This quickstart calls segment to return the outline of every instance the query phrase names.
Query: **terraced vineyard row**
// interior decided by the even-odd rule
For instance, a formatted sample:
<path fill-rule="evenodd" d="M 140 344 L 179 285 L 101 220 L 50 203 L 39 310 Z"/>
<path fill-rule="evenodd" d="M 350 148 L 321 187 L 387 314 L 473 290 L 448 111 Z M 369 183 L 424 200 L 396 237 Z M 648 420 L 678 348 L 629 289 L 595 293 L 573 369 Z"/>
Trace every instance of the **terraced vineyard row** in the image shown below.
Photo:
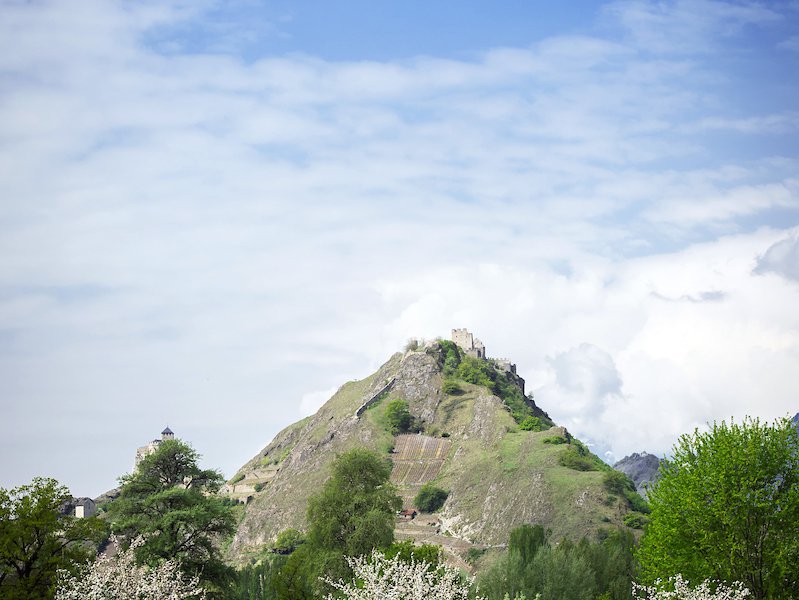
<path fill-rule="evenodd" d="M 420 435 L 400 435 L 395 438 L 395 446 L 392 459 L 394 464 L 390 481 L 398 485 L 416 485 L 428 482 L 436 478 L 447 455 L 451 444 L 449 440 Z"/>
<path fill-rule="evenodd" d="M 451 444 L 450 440 L 443 438 L 435 438 L 428 436 L 417 434 L 406 434 L 395 437 L 394 460 L 432 460 L 445 458 Z"/>

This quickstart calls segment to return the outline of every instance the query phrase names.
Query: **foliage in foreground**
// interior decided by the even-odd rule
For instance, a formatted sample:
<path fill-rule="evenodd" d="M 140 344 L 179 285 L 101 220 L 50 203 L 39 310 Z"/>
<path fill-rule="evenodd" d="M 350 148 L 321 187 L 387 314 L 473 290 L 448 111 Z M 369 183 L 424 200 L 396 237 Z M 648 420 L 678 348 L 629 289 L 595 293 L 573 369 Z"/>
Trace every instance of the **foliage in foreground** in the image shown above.
<path fill-rule="evenodd" d="M 728 582 L 740 581 L 750 590 L 754 598 L 786 599 L 799 597 L 799 435 L 788 419 L 779 420 L 772 426 L 748 418 L 742 424 L 730 423 L 714 424 L 709 432 L 682 436 L 673 451 L 673 456 L 661 464 L 661 478 L 648 493 L 651 510 L 651 519 L 638 552 L 644 584 L 679 573 L 690 581 L 702 581 L 710 578 Z"/>
<path fill-rule="evenodd" d="M 112 557 L 101 556 L 77 574 L 62 572 L 55 600 L 164 600 L 205 599 L 206 593 L 199 584 L 199 577 L 195 575 L 189 579 L 183 576 L 178 562 L 174 560 L 165 560 L 152 567 L 136 564 L 135 552 L 144 545 L 144 539 L 140 537 L 134 540 L 127 549 L 122 549 Z M 117 540 L 112 537 L 112 545 L 117 545 Z"/>
<path fill-rule="evenodd" d="M 327 591 L 319 578 L 325 577 L 333 579 L 347 578 L 352 574 L 344 556 L 361 556 L 370 554 L 374 549 L 386 549 L 393 543 L 395 514 L 401 507 L 401 500 L 389 480 L 391 472 L 390 462 L 373 452 L 362 448 L 356 448 L 337 456 L 333 464 L 331 477 L 327 480 L 319 493 L 309 499 L 307 514 L 309 528 L 306 542 L 293 552 L 280 570 L 276 585 L 279 598 L 294 599 L 318 598 Z"/>
<path fill-rule="evenodd" d="M 215 494 L 225 479 L 217 470 L 201 470 L 197 464 L 199 455 L 192 447 L 178 440 L 168 440 L 161 443 L 158 449 L 142 461 L 135 472 L 122 478 L 121 495 L 110 506 L 109 512 L 114 529 L 125 546 L 141 535 L 146 540 L 135 548 L 137 562 L 155 567 L 163 561 L 177 559 L 185 575 L 191 577 L 198 575 L 202 583 L 209 589 L 221 589 L 228 584 L 232 572 L 221 560 L 219 541 L 234 532 L 235 521 L 230 508 Z"/>
<path fill-rule="evenodd" d="M 490 600 L 501 600 L 506 596 L 524 596 L 534 599 L 539 593 L 545 600 L 592 600 L 598 597 L 609 600 L 631 600 L 631 583 L 634 575 L 633 538 L 629 532 L 619 531 L 613 532 L 600 542 L 594 544 L 584 540 L 576 544 L 565 539 L 555 546 L 549 544 L 548 533 L 539 525 L 524 525 L 511 532 L 507 555 L 490 570 L 480 578 L 480 587 Z"/>
<path fill-rule="evenodd" d="M 692 589 L 687 581 L 683 579 L 681 575 L 677 575 L 664 583 L 658 580 L 654 586 L 643 586 L 633 583 L 634 596 L 636 600 L 744 600 L 750 596 L 750 592 L 739 582 L 734 583 L 728 587 L 725 583 L 706 581 Z"/>
<path fill-rule="evenodd" d="M 57 572 L 62 569 L 74 569 L 74 565 L 82 562 L 94 555 L 97 543 L 104 537 L 105 528 L 99 520 L 93 517 L 82 519 L 60 514 L 61 504 L 71 499 L 70 491 L 52 478 L 36 478 L 29 484 L 8 490 L 0 488 L 0 599 L 29 600 L 40 600 L 52 597 Z"/>
<path fill-rule="evenodd" d="M 469 600 L 472 580 L 463 580 L 458 570 L 442 565 L 433 568 L 425 561 L 404 562 L 399 556 L 389 559 L 379 552 L 375 550 L 371 556 L 347 557 L 347 563 L 353 572 L 355 579 L 350 581 L 325 579 L 327 583 L 337 591 L 327 594 L 326 600 L 375 600 L 398 599 L 452 600 Z M 477 594 L 471 598 L 475 600 L 486 600 Z"/>

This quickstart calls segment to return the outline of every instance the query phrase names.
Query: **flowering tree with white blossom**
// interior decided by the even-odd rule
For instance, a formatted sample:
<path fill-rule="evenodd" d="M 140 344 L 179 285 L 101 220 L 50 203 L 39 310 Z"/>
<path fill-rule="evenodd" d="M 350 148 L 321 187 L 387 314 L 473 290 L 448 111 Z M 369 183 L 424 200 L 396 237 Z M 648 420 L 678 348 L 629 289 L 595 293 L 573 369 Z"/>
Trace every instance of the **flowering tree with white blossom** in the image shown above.
<path fill-rule="evenodd" d="M 345 582 L 344 580 L 335 581 L 324 579 L 327 583 L 337 590 L 337 594 L 328 594 L 325 600 L 403 600 L 411 598 L 415 600 L 468 600 L 473 579 L 463 579 L 457 570 L 444 565 L 431 567 L 429 563 L 422 561 L 405 562 L 397 556 L 388 560 L 381 552 L 374 551 L 371 556 L 347 557 L 347 561 L 354 574 L 354 580 Z M 473 600 L 486 600 L 478 595 Z"/>
<path fill-rule="evenodd" d="M 54 600 L 183 600 L 192 599 L 201 600 L 206 597 L 206 592 L 200 587 L 197 575 L 190 579 L 185 578 L 181 572 L 179 562 L 172 560 L 166 560 L 154 567 L 136 564 L 134 551 L 144 543 L 144 539 L 140 537 L 133 541 L 128 549 L 122 549 L 114 556 L 102 556 L 87 565 L 84 571 L 76 576 L 63 571 Z M 112 543 L 116 546 L 116 539 L 112 537 Z"/>
<path fill-rule="evenodd" d="M 678 574 L 665 584 L 658 579 L 655 586 L 643 586 L 633 583 L 633 589 L 635 600 L 744 600 L 750 597 L 751 593 L 741 582 L 736 582 L 729 586 L 720 582 L 712 582 L 707 580 L 694 588 L 689 588 L 689 582 L 685 580 Z M 664 587 L 674 587 L 673 591 L 666 591 Z"/>

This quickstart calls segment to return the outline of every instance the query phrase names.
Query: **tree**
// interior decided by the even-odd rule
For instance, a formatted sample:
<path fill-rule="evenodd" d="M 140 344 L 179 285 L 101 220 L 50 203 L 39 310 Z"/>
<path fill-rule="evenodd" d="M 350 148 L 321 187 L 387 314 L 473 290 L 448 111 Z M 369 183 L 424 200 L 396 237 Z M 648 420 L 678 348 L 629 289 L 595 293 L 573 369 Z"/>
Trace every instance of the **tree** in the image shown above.
<path fill-rule="evenodd" d="M 199 579 L 196 574 L 189 580 L 181 573 L 179 563 L 175 560 L 165 560 L 153 567 L 136 565 L 134 552 L 144 544 L 144 539 L 140 537 L 132 541 L 128 549 L 123 549 L 112 556 L 105 555 L 98 558 L 75 575 L 63 571 L 54 600 L 128 600 L 159 599 L 180 600 L 194 598 L 201 600 L 206 597 L 206 593 L 199 585 Z M 112 538 L 112 546 L 118 542 Z"/>
<path fill-rule="evenodd" d="M 332 474 L 319 493 L 309 499 L 307 516 L 309 524 L 308 542 L 313 548 L 339 551 L 348 556 L 359 556 L 370 553 L 374 548 L 384 548 L 392 543 L 395 515 L 402 505 L 395 488 L 389 481 L 391 470 L 390 463 L 373 452 L 359 447 L 337 456 L 333 464 Z"/>
<path fill-rule="evenodd" d="M 638 552 L 643 582 L 648 583 L 680 574 L 692 583 L 711 579 L 729 583 L 740 581 L 751 591 L 754 598 L 796 598 L 799 593 L 799 437 L 796 430 L 787 419 L 779 420 L 770 426 L 747 418 L 742 424 L 730 423 L 714 424 L 709 432 L 682 436 L 673 451 L 673 456 L 661 464 L 661 478 L 648 493 L 651 509 L 651 519 Z"/>
<path fill-rule="evenodd" d="M 405 400 L 399 399 L 395 399 L 388 403 L 385 414 L 386 425 L 389 431 L 394 435 L 410 431 L 414 425 L 414 421 L 413 417 L 409 411 L 408 404 Z"/>
<path fill-rule="evenodd" d="M 52 597 L 57 571 L 61 569 L 72 569 L 75 564 L 86 560 L 96 552 L 96 544 L 104 536 L 104 528 L 101 522 L 93 517 L 81 519 L 59 513 L 61 505 L 72 497 L 68 489 L 51 478 L 35 478 L 32 483 L 9 490 L 0 488 L 0 599 L 31 600 Z"/>
<path fill-rule="evenodd" d="M 135 549 L 138 562 L 154 566 L 165 560 L 178 559 L 184 573 L 190 577 L 196 575 L 211 590 L 226 584 L 230 576 L 230 570 L 221 561 L 218 543 L 221 538 L 233 533 L 235 524 L 230 508 L 215 494 L 225 480 L 216 470 L 201 470 L 197 465 L 199 455 L 188 445 L 178 440 L 165 440 L 155 452 L 143 459 L 134 473 L 121 478 L 122 486 L 119 498 L 110 505 L 109 511 L 113 524 L 113 530 L 129 543 L 138 536 L 144 536 L 145 542 Z"/>
<path fill-rule="evenodd" d="M 420 511 L 430 513 L 434 512 L 440 509 L 444 504 L 449 495 L 447 491 L 430 483 L 423 484 L 414 499 L 414 504 Z"/>
<path fill-rule="evenodd" d="M 331 476 L 325 483 L 319 493 L 309 499 L 307 513 L 309 528 L 306 542 L 291 554 L 283 568 L 277 585 L 279 598 L 292 600 L 318 598 L 324 590 L 319 578 L 323 576 L 334 579 L 350 577 L 351 571 L 344 557 L 368 555 L 374 549 L 388 548 L 393 541 L 395 515 L 402 505 L 395 488 L 389 481 L 391 470 L 390 463 L 375 453 L 360 447 L 337 456 L 333 463 Z"/>
<path fill-rule="evenodd" d="M 326 580 L 337 592 L 328 594 L 325 600 L 383 600 L 389 598 L 443 600 L 467 600 L 472 597 L 476 600 L 486 600 L 479 596 L 470 596 L 471 580 L 463 581 L 458 570 L 442 565 L 436 567 L 424 561 L 405 562 L 398 555 L 390 560 L 376 550 L 371 556 L 348 557 L 347 562 L 354 573 L 355 580 Z"/>

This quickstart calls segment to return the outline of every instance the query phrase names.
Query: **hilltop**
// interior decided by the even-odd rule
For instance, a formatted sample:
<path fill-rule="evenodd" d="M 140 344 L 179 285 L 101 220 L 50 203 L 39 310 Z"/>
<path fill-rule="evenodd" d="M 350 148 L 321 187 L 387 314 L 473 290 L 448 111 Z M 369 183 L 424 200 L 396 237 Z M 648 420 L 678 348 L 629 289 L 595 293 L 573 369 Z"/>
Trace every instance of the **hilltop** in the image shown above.
<path fill-rule="evenodd" d="M 392 355 L 371 377 L 346 383 L 313 415 L 286 428 L 236 473 L 224 490 L 234 498 L 249 499 L 229 552 L 235 561 L 273 542 L 279 532 L 288 528 L 304 529 L 307 500 L 325 482 L 335 455 L 358 445 L 376 451 L 394 461 L 392 479 L 398 487 L 406 508 L 412 508 L 414 496 L 424 482 L 433 482 L 450 493 L 442 509 L 436 515 L 421 515 L 411 522 L 398 520 L 396 536 L 441 543 L 455 561 L 471 548 L 504 547 L 513 528 L 525 523 L 539 523 L 551 530 L 553 539 L 592 537 L 611 527 L 622 527 L 636 495 L 607 483 L 611 469 L 562 427 L 558 427 L 524 390 L 524 382 L 510 361 L 486 358 L 485 347 L 464 330 L 453 330 L 455 342 L 439 340 L 425 344 L 410 344 L 404 352 Z M 410 415 L 410 432 L 392 432 L 387 425 L 386 409 L 399 399 Z"/>

